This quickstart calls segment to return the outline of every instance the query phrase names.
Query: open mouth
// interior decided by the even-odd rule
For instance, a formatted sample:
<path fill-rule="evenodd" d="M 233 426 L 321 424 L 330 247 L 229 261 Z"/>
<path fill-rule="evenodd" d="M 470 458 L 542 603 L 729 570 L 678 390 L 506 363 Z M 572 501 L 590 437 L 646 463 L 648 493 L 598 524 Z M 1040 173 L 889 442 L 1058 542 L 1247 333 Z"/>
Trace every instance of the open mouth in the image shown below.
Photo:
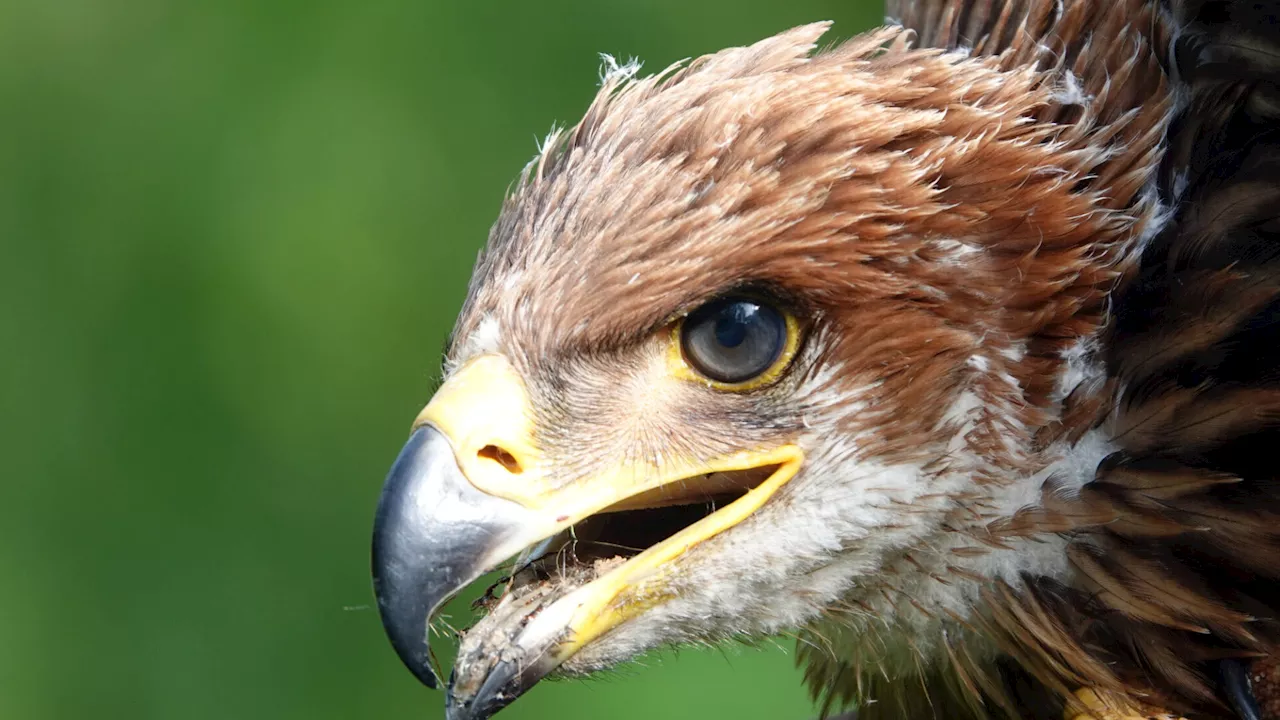
<path fill-rule="evenodd" d="M 548 594 L 558 597 L 568 590 L 585 584 L 735 503 L 774 474 L 779 466 L 768 465 L 748 469 L 707 474 L 670 483 L 625 499 L 532 546 L 517 557 L 510 572 L 489 588 L 475 604 L 491 611 L 504 595 L 546 585 L 562 585 L 561 591 Z"/>
<path fill-rule="evenodd" d="M 528 628 L 543 613 L 578 591 L 591 592 L 587 586 L 625 585 L 637 589 L 649 574 L 657 571 L 664 556 L 678 554 L 717 532 L 712 525 L 732 526 L 759 507 L 772 493 L 772 489 L 760 487 L 780 475 L 778 463 L 748 469 L 710 473 L 672 482 L 623 500 L 526 549 L 516 559 L 509 574 L 491 586 L 473 606 L 486 614 L 462 633 L 450 685 L 450 703 L 484 695 L 497 667 L 513 661 L 517 665 L 538 665 L 549 648 L 538 642 L 533 655 L 521 651 Z M 633 595 L 617 601 L 621 605 L 641 606 L 653 599 Z M 562 637 L 556 641 L 573 641 Z"/>
<path fill-rule="evenodd" d="M 681 596 L 683 571 L 707 541 L 745 521 L 799 472 L 805 459 L 802 447 L 787 441 L 734 449 L 689 448 L 652 458 L 648 452 L 599 458 L 585 475 L 568 484 L 556 474 L 557 460 L 540 445 L 523 378 L 501 354 L 482 354 L 455 370 L 415 421 L 413 431 L 389 471 L 375 513 L 371 553 L 374 592 L 387 638 L 407 668 L 426 686 L 443 685 L 430 645 L 432 619 L 453 595 L 516 556 L 508 575 L 481 604 L 487 613 L 463 634 L 447 689 L 446 707 L 452 718 L 486 719 L 551 672 L 574 673 L 600 655 L 582 651 L 620 625 Z"/>

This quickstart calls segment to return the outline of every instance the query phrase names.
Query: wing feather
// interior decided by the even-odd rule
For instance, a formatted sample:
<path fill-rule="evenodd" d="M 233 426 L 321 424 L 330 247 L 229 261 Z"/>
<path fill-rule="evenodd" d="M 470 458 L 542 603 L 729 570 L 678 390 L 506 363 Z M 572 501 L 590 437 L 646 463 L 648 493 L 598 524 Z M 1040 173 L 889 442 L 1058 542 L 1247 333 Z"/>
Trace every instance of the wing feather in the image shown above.
<path fill-rule="evenodd" d="M 1136 270 L 1111 296 L 1111 318 L 1102 349 L 1110 387 L 1118 389 L 1110 422 L 1118 450 L 1097 469 L 1096 479 L 1070 500 L 1078 507 L 1041 510 L 1055 530 L 1068 533 L 1078 580 L 1071 584 L 1030 576 L 1022 588 L 994 587 L 985 596 L 989 615 L 963 630 L 995 637 L 1004 649 L 1005 690 L 1036 718 L 1060 712 L 1061 705 L 1024 702 L 1029 685 L 1037 697 L 1082 684 L 1132 694 L 1200 719 L 1234 716 L 1217 682 L 1216 663 L 1226 657 L 1250 658 L 1280 650 L 1280 476 L 1274 454 L 1280 446 L 1280 6 L 1239 0 L 887 0 L 887 15 L 916 33 L 916 45 L 1001 57 L 1001 64 L 1069 69 L 1089 93 L 1109 93 L 1103 112 L 1151 113 L 1142 85 L 1124 79 L 1144 62 L 1158 62 L 1178 85 L 1179 107 L 1163 144 L 1165 155 L 1156 177 L 1126 178 L 1120 168 L 1111 183 L 1146 183 L 1158 193 L 1171 218 L 1144 248 Z M 953 702 L 945 692 L 934 692 L 930 703 L 875 678 L 875 690 L 896 701 L 863 707 L 863 717 L 981 717 L 1009 706 L 986 682 L 986 670 L 965 664 L 957 674 L 928 681 L 979 697 L 977 704 Z M 825 664 L 808 656 L 810 684 L 846 699 L 867 694 L 839 684 L 856 674 L 837 657 Z M 1132 32 L 1145 36 L 1150 59 L 1127 58 L 1110 46 Z M 1049 119 L 1067 123 L 1081 110 L 1066 103 Z M 1016 516 L 1003 529 L 1021 531 Z"/>

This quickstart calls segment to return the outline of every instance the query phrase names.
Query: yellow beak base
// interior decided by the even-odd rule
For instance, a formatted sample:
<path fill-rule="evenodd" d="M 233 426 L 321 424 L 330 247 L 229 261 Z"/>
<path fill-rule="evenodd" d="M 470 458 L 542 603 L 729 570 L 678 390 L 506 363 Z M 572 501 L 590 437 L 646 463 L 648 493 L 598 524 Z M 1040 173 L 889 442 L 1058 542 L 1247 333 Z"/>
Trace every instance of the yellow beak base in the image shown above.
<path fill-rule="evenodd" d="M 679 503 L 672 488 L 717 481 L 743 474 L 763 479 L 733 501 L 634 556 L 621 561 L 591 581 L 512 620 L 511 632 L 467 634 L 447 698 L 450 718 L 482 718 L 492 714 L 589 643 L 634 616 L 668 599 L 663 583 L 674 562 L 700 544 L 744 521 L 798 473 L 804 457 L 799 447 L 789 444 L 706 458 L 664 457 L 660 463 L 605 463 L 588 478 L 558 484 L 554 458 L 546 457 L 536 442 L 534 413 L 522 379 L 501 355 L 481 355 L 462 366 L 446 382 L 416 420 L 414 438 L 388 477 L 375 526 L 374 575 L 380 610 L 393 645 L 418 678 L 434 678 L 426 645 L 426 625 L 430 616 L 450 595 L 508 558 L 605 510 Z"/>

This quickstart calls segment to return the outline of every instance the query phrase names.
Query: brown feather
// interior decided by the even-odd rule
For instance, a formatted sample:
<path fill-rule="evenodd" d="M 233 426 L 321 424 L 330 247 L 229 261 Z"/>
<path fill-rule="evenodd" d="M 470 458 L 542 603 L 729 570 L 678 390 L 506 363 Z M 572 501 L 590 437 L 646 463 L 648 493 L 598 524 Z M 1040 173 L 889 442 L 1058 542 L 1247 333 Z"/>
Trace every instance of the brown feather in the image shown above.
<path fill-rule="evenodd" d="M 1232 0 L 890 0 L 888 12 L 902 22 L 814 54 L 825 25 L 806 26 L 631 82 L 610 77 L 578 126 L 552 135 L 509 196 L 479 263 L 448 356 L 454 362 L 486 321 L 527 385 L 546 455 L 567 459 L 558 481 L 573 483 L 596 458 L 683 451 L 686 436 L 715 444 L 703 454 L 730 452 L 803 427 L 811 407 L 777 401 L 804 386 L 812 396 L 856 397 L 862 410 L 841 415 L 833 432 L 859 441 L 856 456 L 940 473 L 972 469 L 973 493 L 889 503 L 902 521 L 921 512 L 943 518 L 941 530 L 957 542 L 935 566 L 913 557 L 862 579 L 852 596 L 801 637 L 806 680 L 827 709 L 864 702 L 861 717 L 964 718 L 1017 712 L 997 669 L 1006 660 L 1063 700 L 1081 685 L 1213 719 L 1227 712 L 1210 681 L 1213 660 L 1269 653 L 1280 640 L 1280 479 L 1270 459 L 1280 439 L 1280 149 L 1273 136 L 1280 107 L 1280 33 L 1260 28 L 1258 6 Z M 806 353 L 768 393 L 708 393 L 697 387 L 665 400 L 641 433 L 600 422 L 632 409 L 613 387 L 640 362 L 625 352 L 650 345 L 678 317 L 714 296 L 761 287 L 806 318 Z M 1069 545 L 1070 576 L 993 580 L 964 562 L 1047 539 Z M 1064 491 L 1046 469 L 1095 428 L 1109 430 L 1115 451 L 1080 492 Z M 978 587 L 970 613 L 925 607 L 899 579 L 924 568 L 955 584 Z M 927 663 L 915 643 L 890 658 L 888 638 L 913 638 L 907 619 L 952 617 L 941 663 Z M 1034 506 L 1001 513 L 984 490 L 1035 479 L 1045 484 Z M 1059 392 L 1074 347 L 1105 367 L 1105 376 Z M 973 417 L 958 421 L 946 414 L 964 392 L 977 398 Z M 845 614 L 874 617 L 855 635 Z M 818 357 L 838 360 L 840 373 L 823 373 Z"/>
<path fill-rule="evenodd" d="M 1099 468 L 1097 479 L 1073 498 L 1046 492 L 1044 503 L 989 525 L 993 537 L 1067 531 L 1078 539 L 1069 547 L 1083 584 L 1067 587 L 1031 578 L 1021 587 L 1002 586 L 986 596 L 985 633 L 1042 683 L 1063 695 L 1081 684 L 1209 718 L 1226 713 L 1213 685 L 1213 660 L 1277 648 L 1275 622 L 1253 620 L 1280 610 L 1280 499 L 1275 471 L 1237 454 L 1262 448 L 1255 442 L 1234 450 L 1247 437 L 1277 443 L 1278 410 L 1276 351 L 1253 344 L 1275 323 L 1280 247 L 1272 244 L 1280 198 L 1280 152 L 1261 134 L 1274 124 L 1280 36 L 1241 23 L 1252 12 L 1244 3 L 1175 4 L 1175 17 L 1187 29 L 1175 50 L 1180 73 L 1192 92 L 1174 127 L 1161 177 L 1165 196 L 1182 201 L 1177 220 L 1148 251 L 1141 275 L 1114 298 L 1120 308 L 1106 355 L 1113 385 L 1069 400 L 1078 411 L 1046 425 L 1037 439 L 1043 448 L 1095 424 L 1115 388 L 1124 391 L 1111 424 L 1121 451 Z M 1019 33 L 1034 33 L 1052 14 L 1034 3 L 936 2 L 891 3 L 890 13 L 917 31 L 923 45 L 1003 48 Z M 1141 171 L 1107 168 L 1098 175 L 1129 194 L 1148 180 Z M 1151 13 L 1137 23 L 1157 47 L 1169 47 L 1170 30 Z M 1102 62 L 1112 80 L 1122 82 L 1141 62 L 1117 62 L 1114 55 Z M 959 671 L 966 693 L 984 695 L 967 670 Z M 1067 6 L 1062 24 L 1081 22 L 1081 3 Z M 1026 48 L 1004 56 L 1012 64 L 1033 60 Z M 1027 311 L 1036 312 L 1047 295 L 1027 296 Z M 1071 67 L 1083 72 L 1088 42 Z M 1243 353 L 1259 353 L 1269 364 L 1249 363 Z M 1033 265 L 1014 262 L 1007 271 L 1021 274 Z M 1112 92 L 1092 83 L 1089 93 Z M 1239 47 L 1230 37 L 1249 37 Z"/>

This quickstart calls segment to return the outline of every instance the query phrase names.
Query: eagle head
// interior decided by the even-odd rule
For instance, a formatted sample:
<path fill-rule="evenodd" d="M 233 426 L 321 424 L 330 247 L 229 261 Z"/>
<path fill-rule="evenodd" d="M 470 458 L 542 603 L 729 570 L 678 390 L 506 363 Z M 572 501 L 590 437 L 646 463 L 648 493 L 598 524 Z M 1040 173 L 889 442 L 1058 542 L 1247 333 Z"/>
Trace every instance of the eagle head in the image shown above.
<path fill-rule="evenodd" d="M 1161 72 L 1138 36 L 1119 34 L 1070 67 L 1066 45 L 1016 41 L 999 53 L 914 48 L 910 31 L 888 27 L 814 54 L 826 24 L 814 24 L 638 79 L 632 67 L 609 66 L 598 95 L 576 127 L 551 134 L 509 195 L 478 264 L 445 356 L 443 384 L 420 416 L 383 489 L 374 541 L 375 588 L 385 627 L 404 662 L 429 686 L 437 683 L 427 645 L 429 617 L 459 589 L 514 556 L 503 594 L 464 636 L 450 683 L 450 717 L 487 718 L 548 673 L 584 674 L 612 666 L 658 645 L 766 635 L 836 619 L 865 650 L 867 666 L 900 674 L 920 658 L 948 652 L 943 636 L 973 620 L 983 584 L 1065 572 L 1067 555 L 1054 534 L 1072 521 L 1052 506 L 1107 449 L 1091 436 L 1106 385 L 1087 361 L 1111 290 L 1161 216 L 1149 184 L 1168 105 Z M 1110 20 L 1077 12 L 1058 21 L 1100 33 Z"/>

